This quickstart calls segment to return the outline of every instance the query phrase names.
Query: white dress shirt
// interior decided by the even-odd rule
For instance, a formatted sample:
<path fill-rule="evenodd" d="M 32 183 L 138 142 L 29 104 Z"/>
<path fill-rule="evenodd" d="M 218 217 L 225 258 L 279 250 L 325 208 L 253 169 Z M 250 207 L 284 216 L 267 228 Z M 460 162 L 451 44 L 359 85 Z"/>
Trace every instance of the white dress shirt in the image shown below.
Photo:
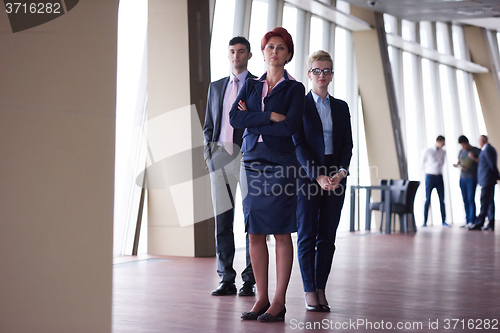
<path fill-rule="evenodd" d="M 223 102 L 222 117 L 226 117 L 229 118 L 229 114 L 227 111 L 232 105 L 234 101 L 227 101 L 233 88 L 233 82 L 235 75 L 231 73 L 230 75 L 230 79 L 227 85 L 225 90 Z M 220 131 L 218 142 L 219 146 L 223 146 L 222 139 L 225 137 L 224 134 L 226 130 L 226 125 L 230 123 L 225 121 L 221 120 Z M 236 76 L 240 79 L 237 83 L 238 88 L 238 92 L 240 91 L 245 81 L 246 77 L 248 73 L 248 69 Z"/>
<path fill-rule="evenodd" d="M 424 155 L 423 162 L 423 168 L 425 174 L 436 175 L 442 175 L 442 171 L 446 156 L 446 151 L 441 148 L 437 148 L 435 146 L 427 149 Z"/>

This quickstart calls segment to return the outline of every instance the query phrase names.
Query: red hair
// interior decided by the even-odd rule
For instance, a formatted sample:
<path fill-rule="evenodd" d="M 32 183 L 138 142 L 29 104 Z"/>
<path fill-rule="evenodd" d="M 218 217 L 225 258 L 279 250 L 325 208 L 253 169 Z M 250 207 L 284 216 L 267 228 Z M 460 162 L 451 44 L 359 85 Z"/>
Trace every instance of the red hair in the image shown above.
<path fill-rule="evenodd" d="M 264 50 L 265 47 L 269 41 L 272 37 L 281 37 L 284 41 L 288 49 L 289 53 L 291 53 L 291 56 L 288 62 L 293 58 L 294 50 L 294 46 L 293 42 L 292 37 L 285 28 L 281 27 L 276 27 L 271 31 L 267 32 L 264 36 L 261 41 L 261 50 Z"/>

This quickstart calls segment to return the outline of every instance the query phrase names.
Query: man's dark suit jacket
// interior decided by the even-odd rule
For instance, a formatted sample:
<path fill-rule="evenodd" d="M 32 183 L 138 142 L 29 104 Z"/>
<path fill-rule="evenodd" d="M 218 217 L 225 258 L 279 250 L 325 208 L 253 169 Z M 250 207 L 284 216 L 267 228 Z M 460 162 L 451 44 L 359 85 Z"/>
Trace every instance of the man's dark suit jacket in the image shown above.
<path fill-rule="evenodd" d="M 221 120 L 223 112 L 223 104 L 225 91 L 230 79 L 229 76 L 213 82 L 209 85 L 207 101 L 207 105 L 205 119 L 205 123 L 203 128 L 205 144 L 204 151 L 204 156 L 206 160 L 210 155 L 210 149 L 214 150 L 216 149 L 220 134 Z M 242 141 L 243 129 L 235 129 L 233 133 L 233 143 L 241 147 Z M 246 79 L 252 79 L 257 77 L 248 72 Z"/>
<path fill-rule="evenodd" d="M 305 106 L 305 111 L 302 124 L 298 131 L 293 137 L 296 147 L 297 158 L 306 171 L 309 178 L 313 181 L 320 175 L 325 175 L 325 168 L 321 168 L 324 164 L 325 146 L 322 122 L 318 112 L 311 91 L 306 95 Z M 348 170 L 352 154 L 353 143 L 349 109 L 347 103 L 341 100 L 333 98 L 331 95 L 329 96 L 333 128 L 333 161 L 338 170 L 342 169 Z"/>
<path fill-rule="evenodd" d="M 479 185 L 484 186 L 491 185 L 496 183 L 497 179 L 500 179 L 499 171 L 497 165 L 497 153 L 494 147 L 489 144 L 488 143 L 484 150 L 483 149 L 479 155 L 478 170 L 478 181 Z"/>
<path fill-rule="evenodd" d="M 292 137 L 299 127 L 302 120 L 304 109 L 304 97 L 305 89 L 302 83 L 290 79 L 286 71 L 284 75 L 285 80 L 276 86 L 269 95 L 264 98 L 264 112 L 262 112 L 262 97 L 263 81 L 267 75 L 265 74 L 258 80 L 247 80 L 241 90 L 236 100 L 231 109 L 230 116 L 230 120 L 231 124 L 234 128 L 245 129 L 243 136 L 242 152 L 247 152 L 252 150 L 255 146 L 260 135 L 268 148 L 275 152 L 293 152 L 295 148 Z M 271 111 L 285 115 L 286 119 L 280 122 L 271 122 L 270 117 Z M 248 111 L 242 111 L 238 110 L 238 101 L 241 100 L 246 103 Z"/>

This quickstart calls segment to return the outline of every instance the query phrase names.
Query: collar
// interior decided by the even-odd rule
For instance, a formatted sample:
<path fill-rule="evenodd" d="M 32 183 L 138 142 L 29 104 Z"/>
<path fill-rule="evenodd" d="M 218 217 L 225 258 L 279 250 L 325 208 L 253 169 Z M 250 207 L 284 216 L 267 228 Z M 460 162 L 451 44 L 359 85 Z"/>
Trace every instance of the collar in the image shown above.
<path fill-rule="evenodd" d="M 489 143 L 486 143 L 481 149 L 482 151 L 485 150 Z"/>
<path fill-rule="evenodd" d="M 248 70 L 246 70 L 236 76 L 233 73 L 230 74 L 230 78 L 229 83 L 230 84 L 232 83 L 235 77 L 238 77 L 239 82 L 244 82 L 248 74 Z"/>
<path fill-rule="evenodd" d="M 286 68 L 284 72 L 284 77 L 285 81 L 296 80 L 287 72 Z M 260 82 L 264 81 L 266 79 L 267 75 L 267 71 L 257 80 Z"/>
<path fill-rule="evenodd" d="M 326 98 L 324 100 L 312 90 L 310 90 L 311 93 L 313 97 L 313 100 L 317 103 L 326 103 L 324 102 L 329 101 L 329 94 L 327 94 Z"/>

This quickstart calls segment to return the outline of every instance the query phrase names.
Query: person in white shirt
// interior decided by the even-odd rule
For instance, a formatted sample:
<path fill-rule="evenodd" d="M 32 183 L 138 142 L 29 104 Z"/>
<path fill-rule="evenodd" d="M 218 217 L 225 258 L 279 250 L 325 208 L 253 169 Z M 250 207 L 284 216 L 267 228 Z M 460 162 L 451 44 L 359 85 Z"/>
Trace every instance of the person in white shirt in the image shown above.
<path fill-rule="evenodd" d="M 428 214 L 431 198 L 432 189 L 436 188 L 439 197 L 442 222 L 443 227 L 450 227 L 446 222 L 446 213 L 444 199 L 444 184 L 442 172 L 443 167 L 446 157 L 446 152 L 443 148 L 445 144 L 445 137 L 440 135 L 436 138 L 436 143 L 434 147 L 428 148 L 425 153 L 423 159 L 423 168 L 426 175 L 425 183 L 426 189 L 426 199 L 424 207 L 424 222 L 423 227 L 427 226 Z"/>

